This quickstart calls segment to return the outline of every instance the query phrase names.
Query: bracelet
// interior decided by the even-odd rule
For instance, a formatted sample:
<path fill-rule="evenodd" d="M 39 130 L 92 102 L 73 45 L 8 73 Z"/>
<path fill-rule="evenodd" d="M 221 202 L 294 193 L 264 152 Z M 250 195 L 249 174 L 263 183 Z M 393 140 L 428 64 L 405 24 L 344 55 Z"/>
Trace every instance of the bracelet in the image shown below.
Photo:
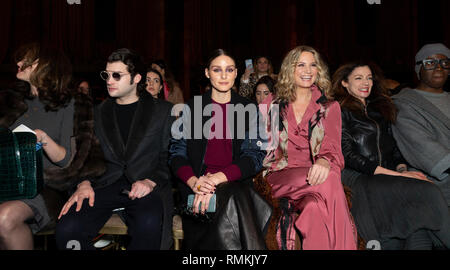
<path fill-rule="evenodd" d="M 399 168 L 398 167 L 397 172 L 402 173 L 408 170 L 407 169 L 407 168 L 403 166 Z"/>

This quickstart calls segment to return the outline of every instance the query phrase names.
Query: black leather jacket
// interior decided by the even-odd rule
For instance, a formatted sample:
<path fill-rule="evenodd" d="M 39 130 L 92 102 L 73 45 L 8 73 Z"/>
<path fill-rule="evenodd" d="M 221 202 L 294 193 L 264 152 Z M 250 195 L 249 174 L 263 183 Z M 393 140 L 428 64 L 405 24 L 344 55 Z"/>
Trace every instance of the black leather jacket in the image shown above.
<path fill-rule="evenodd" d="M 371 108 L 370 103 L 359 113 L 351 111 L 342 107 L 342 149 L 345 160 L 346 167 L 368 175 L 373 175 L 375 170 L 379 166 L 389 169 L 395 170 L 397 165 L 406 163 L 397 147 L 394 139 L 392 135 L 391 126 L 389 122 L 384 119 L 382 115 Z"/>

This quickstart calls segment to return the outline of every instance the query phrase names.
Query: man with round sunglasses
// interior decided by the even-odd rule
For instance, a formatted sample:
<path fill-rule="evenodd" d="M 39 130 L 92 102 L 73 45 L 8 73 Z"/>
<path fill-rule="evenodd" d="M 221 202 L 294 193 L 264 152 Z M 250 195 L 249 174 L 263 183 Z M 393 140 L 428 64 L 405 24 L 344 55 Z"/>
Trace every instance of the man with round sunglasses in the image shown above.
<path fill-rule="evenodd" d="M 82 249 L 95 249 L 92 240 L 117 208 L 124 208 L 124 216 L 130 238 L 128 250 L 145 250 L 168 249 L 172 246 L 171 230 L 173 201 L 168 164 L 168 149 L 171 126 L 174 120 L 171 114 L 172 105 L 168 102 L 154 99 L 146 90 L 146 69 L 140 57 L 128 49 L 117 49 L 108 58 L 105 70 L 99 73 L 104 80 L 110 97 L 98 106 L 94 113 L 94 128 L 101 145 L 107 166 L 106 172 L 100 177 L 95 179 L 80 179 L 77 189 L 62 208 L 56 230 L 56 242 L 59 249 L 71 248 L 75 242 Z"/>
<path fill-rule="evenodd" d="M 402 154 L 411 166 L 426 173 L 441 190 L 450 207 L 450 93 L 444 89 L 450 70 L 450 50 L 444 45 L 440 43 L 424 45 L 415 57 L 416 63 L 415 70 L 419 80 L 418 86 L 414 89 L 404 89 L 398 94 L 392 97 L 399 111 L 396 123 L 392 127 L 394 137 Z"/>

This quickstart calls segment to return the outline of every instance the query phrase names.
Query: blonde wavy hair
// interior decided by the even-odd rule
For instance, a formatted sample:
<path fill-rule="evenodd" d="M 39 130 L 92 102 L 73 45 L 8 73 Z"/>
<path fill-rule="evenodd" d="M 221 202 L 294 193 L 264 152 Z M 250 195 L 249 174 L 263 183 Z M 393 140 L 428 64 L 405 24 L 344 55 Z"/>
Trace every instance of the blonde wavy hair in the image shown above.
<path fill-rule="evenodd" d="M 316 62 L 317 63 L 318 73 L 316 81 L 314 83 L 325 95 L 328 99 L 332 99 L 331 90 L 331 83 L 328 68 L 320 55 L 314 48 L 307 46 L 298 46 L 287 53 L 287 54 L 282 63 L 280 71 L 278 75 L 278 81 L 276 85 L 276 91 L 277 99 L 288 102 L 294 102 L 296 99 L 296 88 L 294 74 L 295 68 L 297 64 L 301 54 L 304 52 L 309 52 L 313 54 Z"/>

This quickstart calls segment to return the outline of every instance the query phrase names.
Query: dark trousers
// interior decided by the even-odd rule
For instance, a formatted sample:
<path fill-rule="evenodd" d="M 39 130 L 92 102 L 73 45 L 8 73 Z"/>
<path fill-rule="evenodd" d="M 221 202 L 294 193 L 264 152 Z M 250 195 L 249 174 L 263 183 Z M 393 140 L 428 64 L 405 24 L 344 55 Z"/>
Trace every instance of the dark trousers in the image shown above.
<path fill-rule="evenodd" d="M 128 250 L 156 250 L 160 248 L 162 226 L 163 214 L 163 204 L 158 194 L 152 193 L 140 199 L 130 200 L 127 195 L 121 194 L 122 189 L 131 190 L 131 184 L 122 179 L 113 184 L 104 188 L 95 191 L 95 199 L 94 206 L 90 207 L 87 199 L 84 200 L 83 205 L 80 211 L 76 212 L 76 204 L 74 204 L 66 215 L 61 218 L 56 227 L 56 241 L 58 249 L 71 249 L 74 243 L 83 250 L 91 250 L 95 249 L 92 241 L 106 222 L 112 216 L 112 210 L 119 208 L 125 208 L 126 225 L 128 226 L 128 234 L 131 238 Z"/>

